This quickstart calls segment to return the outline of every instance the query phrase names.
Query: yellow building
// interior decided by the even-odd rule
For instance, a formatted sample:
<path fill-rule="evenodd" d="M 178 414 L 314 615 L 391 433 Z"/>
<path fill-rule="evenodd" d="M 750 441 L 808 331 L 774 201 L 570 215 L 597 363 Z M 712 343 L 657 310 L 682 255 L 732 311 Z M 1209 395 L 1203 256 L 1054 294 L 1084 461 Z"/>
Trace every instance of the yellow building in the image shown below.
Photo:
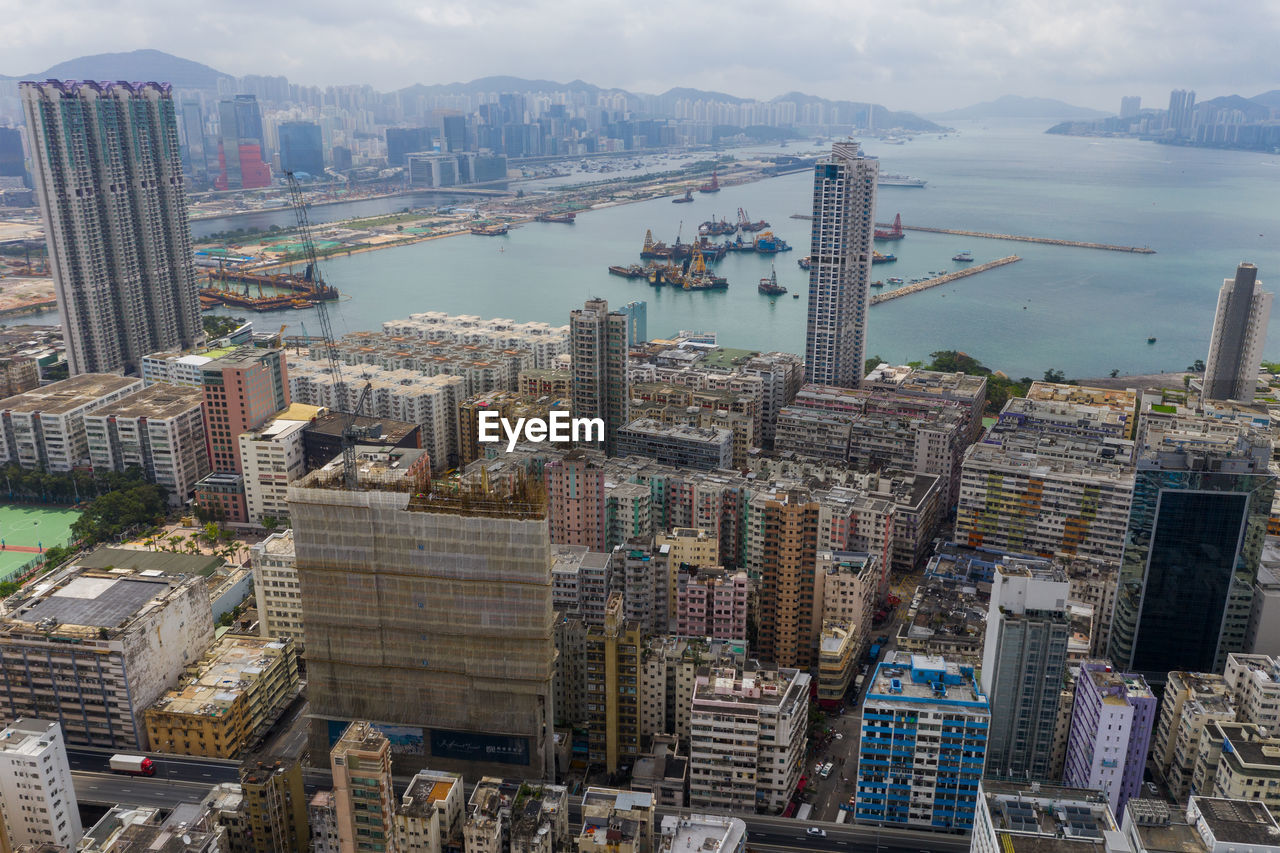
<path fill-rule="evenodd" d="M 720 566 L 720 541 L 713 531 L 696 528 L 673 528 L 669 534 L 660 534 L 655 537 L 655 548 L 666 548 L 668 619 L 673 622 L 677 617 L 677 582 L 680 565 L 687 565 L 698 568 Z"/>
<path fill-rule="evenodd" d="M 840 620 L 828 620 L 823 623 L 819 644 L 818 701 L 825 708 L 835 708 L 841 704 L 852 679 L 856 661 L 855 651 L 859 645 L 856 634 L 849 622 Z"/>
<path fill-rule="evenodd" d="M 254 636 L 228 633 L 214 643 L 199 661 L 185 669 L 178 686 L 166 693 L 143 714 L 150 745 L 154 750 L 173 754 L 217 758 L 233 758 L 256 741 L 271 725 L 281 710 L 298 694 L 299 682 L 295 645 L 291 639 L 270 640 Z"/>
<path fill-rule="evenodd" d="M 1027 399 L 1045 402 L 1063 402 L 1109 409 L 1124 419 L 1125 426 L 1122 438 L 1134 440 L 1138 413 L 1138 396 L 1135 389 L 1115 389 L 1037 381 L 1032 383 L 1025 396 Z"/>
<path fill-rule="evenodd" d="M 623 595 L 615 592 L 607 601 L 603 627 L 588 627 L 585 642 L 587 663 L 585 680 L 590 762 L 604 764 L 608 773 L 615 773 L 621 765 L 632 765 L 641 752 L 640 723 L 640 668 L 645 634 L 638 623 L 625 621 L 623 615 Z"/>

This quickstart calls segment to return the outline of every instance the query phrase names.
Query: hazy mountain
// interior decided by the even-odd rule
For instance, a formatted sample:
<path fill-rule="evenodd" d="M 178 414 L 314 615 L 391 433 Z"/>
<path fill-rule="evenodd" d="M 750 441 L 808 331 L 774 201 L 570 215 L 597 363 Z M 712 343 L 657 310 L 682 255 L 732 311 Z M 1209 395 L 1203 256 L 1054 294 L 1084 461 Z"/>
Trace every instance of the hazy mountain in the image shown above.
<path fill-rule="evenodd" d="M 1023 97 L 1012 95 L 1006 95 L 994 100 L 930 115 L 931 117 L 945 120 L 1019 118 L 1083 119 L 1107 117 L 1110 113 L 1072 105 L 1055 99 Z"/>
<path fill-rule="evenodd" d="M 1269 96 L 1280 99 L 1280 90 L 1252 98 L 1247 98 L 1237 95 L 1223 96 L 1196 103 L 1195 107 L 1197 111 L 1209 111 L 1221 109 L 1240 111 L 1249 122 L 1265 121 L 1270 118 L 1271 106 L 1264 100 Z M 1260 102 L 1259 98 L 1265 99 Z"/>
<path fill-rule="evenodd" d="M 1280 89 L 1276 89 L 1261 94 L 1248 99 L 1256 103 L 1269 108 L 1280 108 Z"/>
<path fill-rule="evenodd" d="M 144 49 L 125 53 L 112 53 L 81 57 L 60 63 L 42 71 L 21 75 L 21 79 L 33 80 L 58 79 L 66 80 L 139 81 L 169 82 L 176 88 L 189 89 L 215 89 L 219 78 L 231 76 L 205 65 L 157 50 Z"/>

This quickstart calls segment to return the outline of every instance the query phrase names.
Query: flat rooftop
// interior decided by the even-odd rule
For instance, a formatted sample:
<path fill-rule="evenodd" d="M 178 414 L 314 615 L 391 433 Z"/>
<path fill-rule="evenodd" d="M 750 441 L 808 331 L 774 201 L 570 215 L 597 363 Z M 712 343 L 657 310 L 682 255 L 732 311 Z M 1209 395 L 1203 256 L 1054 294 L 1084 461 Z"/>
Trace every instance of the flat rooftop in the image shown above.
<path fill-rule="evenodd" d="M 272 353 L 280 353 L 280 349 L 270 348 L 261 348 L 250 345 L 245 345 L 236 348 L 204 364 L 201 368 L 206 371 L 218 371 L 228 368 L 245 368 L 260 362 Z"/>
<path fill-rule="evenodd" d="M 1215 841 L 1220 844 L 1268 845 L 1272 849 L 1280 848 L 1280 826 L 1263 803 L 1251 800 L 1224 799 L 1203 797 L 1194 797 L 1189 805 L 1189 814 L 1198 808 L 1201 818 L 1212 833 Z"/>
<path fill-rule="evenodd" d="M 183 415 L 200 406 L 203 400 L 203 392 L 202 388 L 173 385 L 165 383 L 156 383 L 99 409 L 94 414 L 100 416 L 109 416 L 119 418 L 142 418 L 162 420 Z"/>
<path fill-rule="evenodd" d="M 151 707 L 162 713 L 217 717 L 224 715 L 239 697 L 251 688 L 254 682 L 281 657 L 285 649 L 285 643 L 252 636 L 226 633 L 221 637 L 198 664 L 194 675 L 184 675 L 179 687 L 167 692 Z"/>
<path fill-rule="evenodd" d="M 76 565 L 88 569 L 126 569 L 138 572 L 158 572 L 169 575 L 195 574 L 207 577 L 224 564 L 223 558 L 206 555 L 194 555 L 124 548 L 100 548 L 76 560 Z"/>
<path fill-rule="evenodd" d="M 30 608 L 14 615 L 17 620 L 33 624 L 48 619 L 58 624 L 107 628 L 117 627 L 139 612 L 148 602 L 167 593 L 171 588 L 171 582 L 166 578 L 151 579 L 135 577 L 121 578 L 81 575 L 58 589 Z"/>
<path fill-rule="evenodd" d="M 113 374 L 86 373 L 1 400 L 0 409 L 13 412 L 50 414 L 55 415 L 63 414 L 91 403 L 104 396 L 120 392 L 133 386 L 142 389 L 142 379 L 118 376 Z"/>
<path fill-rule="evenodd" d="M 380 426 L 380 433 L 376 440 L 387 443 L 399 444 L 419 429 L 419 425 L 390 419 L 358 416 L 353 423 L 358 429 L 367 429 L 375 425 Z M 345 414 L 327 412 L 316 416 L 314 420 L 307 428 L 308 435 L 329 436 L 339 439 L 345 424 Z M 365 438 L 366 441 L 373 441 L 373 436 Z"/>
<path fill-rule="evenodd" d="M 898 651 L 877 666 L 865 702 L 888 702 L 934 706 L 939 705 L 968 705 L 987 710 L 987 698 L 981 693 L 972 668 L 936 655 L 916 655 Z"/>

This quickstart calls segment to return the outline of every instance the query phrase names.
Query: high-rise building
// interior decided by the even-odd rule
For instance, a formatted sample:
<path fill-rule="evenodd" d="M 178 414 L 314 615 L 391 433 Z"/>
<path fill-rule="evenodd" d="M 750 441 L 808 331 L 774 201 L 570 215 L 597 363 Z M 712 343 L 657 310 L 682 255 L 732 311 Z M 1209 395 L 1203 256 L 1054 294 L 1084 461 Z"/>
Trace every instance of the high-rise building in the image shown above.
<path fill-rule="evenodd" d="M 702 667 L 697 673 L 690 706 L 690 748 L 689 803 L 692 809 L 751 810 L 762 808 L 775 812 L 780 811 L 794 795 L 802 773 L 811 676 L 793 668 L 766 669 L 756 666 L 755 670 L 729 666 Z"/>
<path fill-rule="evenodd" d="M 220 173 L 215 185 L 220 190 L 264 187 L 270 185 L 270 171 L 264 162 L 265 141 L 260 110 L 255 96 L 242 94 L 220 102 L 218 108 L 220 131 L 218 152 Z"/>
<path fill-rule="evenodd" d="M 1195 101 L 1195 90 L 1171 90 L 1166 125 L 1166 130 L 1170 132 L 1172 136 L 1179 138 L 1190 137 L 1193 125 Z"/>
<path fill-rule="evenodd" d="M 754 549 L 762 554 L 758 595 L 758 644 L 754 652 L 760 660 L 807 669 L 816 662 L 816 645 L 821 626 L 820 613 L 815 616 L 815 567 L 817 558 L 820 505 L 806 491 L 753 494 L 749 503 L 748 536 L 760 543 Z"/>
<path fill-rule="evenodd" d="M 939 657 L 894 652 L 875 668 L 864 700 L 858 765 L 855 814 L 859 821 L 951 830 L 971 829 L 974 825 L 976 805 L 983 769 L 991 711 L 971 668 Z"/>
<path fill-rule="evenodd" d="M 1141 111 L 1141 96 L 1123 96 L 1121 100 L 1120 113 L 1119 111 L 1120 118 L 1132 118 L 1137 116 Z"/>
<path fill-rule="evenodd" d="M 341 853 L 397 853 L 394 816 L 396 804 L 392 775 L 391 746 L 387 736 L 365 721 L 353 721 L 342 733 L 329 752 L 338 840 Z"/>
<path fill-rule="evenodd" d="M 588 627 L 585 638 L 587 713 L 590 762 L 603 765 L 608 773 L 616 773 L 621 766 L 632 766 L 641 752 L 640 721 L 641 691 L 637 690 L 645 631 L 639 623 L 625 620 L 623 612 L 623 595 L 616 593 L 611 595 L 606 606 L 603 627 Z"/>
<path fill-rule="evenodd" d="M 606 504 L 603 466 L 580 449 L 575 449 L 560 459 L 548 462 L 544 468 L 551 540 L 553 544 L 581 545 L 598 552 L 606 552 Z"/>
<path fill-rule="evenodd" d="M 181 151 L 184 168 L 187 174 L 201 181 L 207 180 L 208 167 L 205 140 L 204 118 L 201 105 L 198 101 L 184 100 L 181 104 L 181 117 L 180 126 L 182 141 Z"/>
<path fill-rule="evenodd" d="M 387 166 L 405 166 L 407 162 L 407 155 L 411 153 L 425 152 L 431 150 L 434 133 L 433 129 L 424 127 L 406 128 L 390 128 L 385 129 L 385 138 L 387 149 Z M 448 151 L 462 150 L 449 147 Z"/>
<path fill-rule="evenodd" d="M 499 480 L 488 489 L 428 487 L 428 461 L 420 449 L 357 448 L 358 483 L 355 489 L 345 487 L 341 458 L 295 482 L 289 493 L 306 644 L 313 755 L 323 754 L 341 729 L 358 718 L 394 728 L 398 766 L 406 773 L 429 767 L 474 775 L 492 770 L 528 778 L 548 778 L 554 773 L 552 683 L 555 656 L 550 548 L 544 496 L 538 480 Z"/>
<path fill-rule="evenodd" d="M 862 155 L 856 142 L 835 142 L 831 155 L 818 161 L 814 179 L 810 278 L 805 363 L 805 382 L 844 387 L 859 387 L 863 377 L 866 343 L 866 327 L 874 230 L 874 212 L 878 161 Z"/>
<path fill-rule="evenodd" d="M 572 411 L 575 418 L 601 418 L 605 427 L 605 451 L 609 456 L 614 453 L 617 432 L 629 423 L 628 411 L 630 400 L 627 364 L 630 343 L 630 317 L 622 312 L 610 312 L 606 299 L 591 299 L 582 308 L 571 311 Z"/>
<path fill-rule="evenodd" d="M 211 465 L 214 471 L 242 473 L 243 469 L 238 439 L 241 433 L 259 428 L 272 416 L 288 407 L 291 401 L 286 362 L 280 350 L 245 346 L 203 365 L 202 371 L 207 431 Z"/>
<path fill-rule="evenodd" d="M 19 717 L 0 732 L 0 814 L 3 818 L 0 835 L 7 829 L 8 841 L 14 845 L 51 845 L 53 849 L 74 850 L 83 833 L 73 781 L 60 726 L 57 722 Z"/>
<path fill-rule="evenodd" d="M 1151 749 L 1151 759 L 1166 783 L 1170 793 L 1179 803 L 1190 794 L 1192 777 L 1206 725 L 1213 720 L 1234 721 L 1237 714 L 1231 691 L 1223 675 L 1175 671 L 1168 674 Z"/>
<path fill-rule="evenodd" d="M 302 121 L 280 123 L 278 128 L 280 163 L 281 170 L 285 172 L 304 172 L 313 176 L 324 175 L 324 157 L 320 126 L 314 122 Z"/>
<path fill-rule="evenodd" d="M 295 759 L 280 759 L 259 755 L 245 759 L 240 768 L 240 783 L 249 853 L 308 853 L 310 835 L 301 764 Z"/>
<path fill-rule="evenodd" d="M 1272 441 L 1267 434 L 1241 422 L 1220 422 L 1213 418 L 1184 417 L 1146 426 L 1139 456 L 1110 634 L 1109 657 L 1120 668 L 1142 673 L 1150 683 L 1163 683 L 1170 671 L 1222 672 L 1229 654 L 1245 650 L 1253 592 L 1275 488 L 1275 478 L 1269 469 Z"/>
<path fill-rule="evenodd" d="M 251 546 L 255 600 L 258 613 L 260 636 L 267 638 L 292 639 L 301 652 L 304 637 L 302 623 L 299 582 L 298 581 L 292 528 L 271 534 L 262 541 Z"/>
<path fill-rule="evenodd" d="M 1148 750 L 1157 712 L 1157 701 L 1142 675 L 1118 671 L 1104 660 L 1083 663 L 1075 688 L 1075 697 L 1065 763 L 1064 780 L 1068 785 L 1102 791 L 1108 798 L 1114 814 L 1123 815 L 1127 800 L 1140 795 Z"/>
<path fill-rule="evenodd" d="M 1070 586 L 1065 572 L 1058 566 L 1008 561 L 996 567 L 988 611 L 981 677 L 983 691 L 988 696 L 992 718 L 988 744 L 986 774 L 988 778 L 1045 780 L 1049 778 L 1055 724 L 1071 629 L 1067 608 Z"/>
<path fill-rule="evenodd" d="M 22 140 L 22 133 L 20 129 L 8 127 L 0 127 L 0 177 L 25 177 L 26 173 L 24 152 Z"/>
<path fill-rule="evenodd" d="M 63 325 L 70 372 L 139 372 L 143 356 L 160 350 L 192 348 L 203 336 L 174 103 L 169 85 L 49 81 L 21 84 L 35 178 Z"/>
<path fill-rule="evenodd" d="M 1272 305 L 1273 295 L 1263 290 L 1262 282 L 1257 280 L 1257 267 L 1250 263 L 1240 263 L 1233 279 L 1224 279 L 1218 300 L 1203 383 L 1203 396 L 1210 400 L 1236 400 L 1251 403 L 1254 399 Z"/>

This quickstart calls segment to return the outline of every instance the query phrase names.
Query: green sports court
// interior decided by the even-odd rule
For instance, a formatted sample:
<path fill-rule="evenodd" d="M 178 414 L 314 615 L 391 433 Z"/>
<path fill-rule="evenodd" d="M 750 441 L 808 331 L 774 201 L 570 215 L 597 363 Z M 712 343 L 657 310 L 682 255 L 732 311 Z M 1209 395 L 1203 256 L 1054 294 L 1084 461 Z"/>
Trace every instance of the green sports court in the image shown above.
<path fill-rule="evenodd" d="M 39 549 L 64 544 L 69 540 L 71 526 L 81 514 L 79 510 L 8 504 L 0 504 L 0 538 L 4 544 L 4 549 L 0 551 L 0 581 L 7 581 L 24 566 L 39 556 Z"/>

